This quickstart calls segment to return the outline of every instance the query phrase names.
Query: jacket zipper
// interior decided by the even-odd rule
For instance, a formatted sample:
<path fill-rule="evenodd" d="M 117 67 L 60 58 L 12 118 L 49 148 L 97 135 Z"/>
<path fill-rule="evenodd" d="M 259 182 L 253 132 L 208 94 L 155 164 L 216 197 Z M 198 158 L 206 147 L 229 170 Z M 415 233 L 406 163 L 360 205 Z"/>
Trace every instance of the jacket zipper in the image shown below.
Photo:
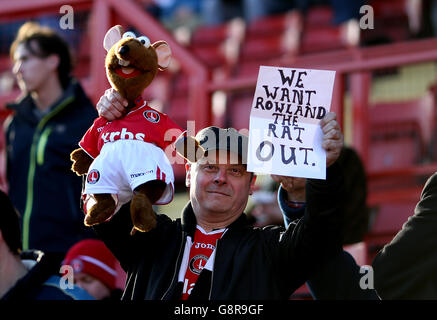
<path fill-rule="evenodd" d="M 37 163 L 38 165 L 42 165 L 44 162 L 44 160 L 45 148 L 47 144 L 48 138 L 52 131 L 52 128 L 50 127 L 48 128 L 46 128 L 40 136 L 36 152 L 37 152 Z"/>
<path fill-rule="evenodd" d="M 64 100 L 51 112 L 42 118 L 38 124 L 33 137 L 33 140 L 30 151 L 30 157 L 28 174 L 27 185 L 27 189 L 26 204 L 23 216 L 23 250 L 29 250 L 29 243 L 30 221 L 33 205 L 33 190 L 34 178 L 37 161 L 37 152 L 40 146 L 40 139 L 42 135 L 41 132 L 47 122 L 55 116 L 66 107 L 70 103 L 74 100 L 74 96 L 70 96 Z M 46 135 L 44 145 L 40 147 L 45 147 L 40 151 L 44 151 L 48 136 L 50 133 L 49 131 Z M 42 133 L 44 134 L 47 130 Z M 42 159 L 43 162 L 43 156 Z"/>
<path fill-rule="evenodd" d="M 220 240 L 221 239 L 217 239 L 216 244 L 216 246 L 215 251 L 216 249 L 215 256 L 214 260 L 215 259 L 212 270 L 211 275 L 211 282 L 209 295 L 208 300 L 213 300 L 211 299 L 212 293 L 213 284 L 214 276 L 214 272 L 216 264 L 218 253 L 218 248 Z"/>
<path fill-rule="evenodd" d="M 178 269 L 179 261 L 182 251 L 182 247 L 183 249 L 185 246 L 186 238 L 183 233 L 182 237 L 181 246 L 178 255 L 175 268 L 174 274 L 171 282 L 169 287 L 161 298 L 161 300 L 164 300 L 164 298 L 168 293 L 173 285 L 178 273 Z"/>

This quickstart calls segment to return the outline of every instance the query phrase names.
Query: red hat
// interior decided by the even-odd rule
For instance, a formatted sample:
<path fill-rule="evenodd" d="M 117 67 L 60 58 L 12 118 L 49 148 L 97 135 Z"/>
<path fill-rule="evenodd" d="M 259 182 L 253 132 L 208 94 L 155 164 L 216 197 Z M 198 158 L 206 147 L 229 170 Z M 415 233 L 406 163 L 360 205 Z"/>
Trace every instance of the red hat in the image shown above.
<path fill-rule="evenodd" d="M 77 243 L 69 249 L 63 262 L 63 264 L 72 266 L 75 273 L 79 273 L 80 272 L 88 274 L 96 278 L 102 282 L 111 290 L 116 289 L 116 279 L 118 274 L 116 270 L 117 260 L 101 240 L 88 239 L 87 240 L 83 240 Z"/>

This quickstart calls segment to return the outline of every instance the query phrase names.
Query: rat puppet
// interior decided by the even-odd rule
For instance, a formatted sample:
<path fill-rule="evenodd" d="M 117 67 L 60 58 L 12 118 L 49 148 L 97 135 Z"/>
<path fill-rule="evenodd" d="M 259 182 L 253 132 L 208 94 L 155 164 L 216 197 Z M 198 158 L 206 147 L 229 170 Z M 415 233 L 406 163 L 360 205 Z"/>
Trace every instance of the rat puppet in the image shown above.
<path fill-rule="evenodd" d="M 103 45 L 107 52 L 105 63 L 107 77 L 112 86 L 128 101 L 127 112 L 122 118 L 110 122 L 102 117 L 97 118 L 79 143 L 80 148 L 73 151 L 70 156 L 73 162 L 72 169 L 78 175 L 87 174 L 83 195 L 85 216 L 84 224 L 89 226 L 107 221 L 124 204 L 131 200 L 130 211 L 133 224 L 132 234 L 136 231 L 147 232 L 156 226 L 156 216 L 151 204 L 166 204 L 172 200 L 174 189 L 174 173 L 164 150 L 171 144 L 171 138 L 177 136 L 182 130 L 168 116 L 153 109 L 142 98 L 142 92 L 151 83 L 158 71 L 166 69 L 170 63 L 171 53 L 169 46 L 165 41 L 158 41 L 152 44 L 148 38 L 143 36 L 137 38 L 132 32 L 123 33 L 122 27 L 117 25 L 108 30 L 105 36 Z"/>

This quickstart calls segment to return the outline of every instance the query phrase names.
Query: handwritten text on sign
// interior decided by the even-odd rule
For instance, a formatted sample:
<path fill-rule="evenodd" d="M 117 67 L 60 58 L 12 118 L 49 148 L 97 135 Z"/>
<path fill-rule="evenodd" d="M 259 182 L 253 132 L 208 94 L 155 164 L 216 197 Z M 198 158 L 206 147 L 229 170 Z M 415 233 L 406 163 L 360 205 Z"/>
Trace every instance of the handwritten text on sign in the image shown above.
<path fill-rule="evenodd" d="M 326 153 L 321 146 L 323 136 L 319 123 L 330 109 L 335 71 L 304 69 L 297 69 L 261 66 L 259 72 L 258 79 L 250 116 L 248 170 L 255 172 L 300 177 L 326 179 Z"/>

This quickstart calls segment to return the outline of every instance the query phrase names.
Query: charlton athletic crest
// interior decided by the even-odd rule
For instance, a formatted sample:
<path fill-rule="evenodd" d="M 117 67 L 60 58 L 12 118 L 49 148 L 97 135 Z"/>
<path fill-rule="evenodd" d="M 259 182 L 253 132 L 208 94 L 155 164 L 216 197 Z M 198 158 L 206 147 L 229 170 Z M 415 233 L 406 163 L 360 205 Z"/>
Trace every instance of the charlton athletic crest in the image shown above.
<path fill-rule="evenodd" d="M 143 113 L 144 117 L 149 121 L 153 123 L 156 123 L 160 121 L 160 117 L 158 113 L 157 112 L 152 110 L 148 110 Z"/>
<path fill-rule="evenodd" d="M 189 265 L 190 271 L 196 274 L 200 274 L 206 263 L 208 259 L 208 257 L 204 255 L 196 255 L 190 260 Z"/>
<path fill-rule="evenodd" d="M 94 169 L 90 171 L 87 176 L 87 183 L 92 184 L 93 184 L 97 183 L 100 177 L 100 174 L 98 170 Z"/>

